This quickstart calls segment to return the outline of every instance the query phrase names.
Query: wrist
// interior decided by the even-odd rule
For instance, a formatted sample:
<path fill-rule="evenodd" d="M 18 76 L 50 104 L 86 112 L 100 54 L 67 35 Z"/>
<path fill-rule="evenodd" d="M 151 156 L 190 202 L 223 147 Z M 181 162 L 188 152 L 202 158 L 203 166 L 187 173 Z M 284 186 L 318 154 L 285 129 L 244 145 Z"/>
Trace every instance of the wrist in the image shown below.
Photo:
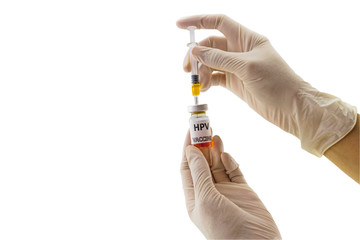
<path fill-rule="evenodd" d="M 301 145 L 303 149 L 319 157 L 321 157 L 326 150 L 339 141 L 347 134 L 349 133 L 356 123 L 357 115 L 356 107 L 350 105 L 342 101 L 338 98 L 332 95 L 318 91 L 309 84 L 299 89 L 298 94 L 298 108 L 296 116 L 296 120 L 298 128 L 298 133 L 297 137 L 301 140 Z"/>

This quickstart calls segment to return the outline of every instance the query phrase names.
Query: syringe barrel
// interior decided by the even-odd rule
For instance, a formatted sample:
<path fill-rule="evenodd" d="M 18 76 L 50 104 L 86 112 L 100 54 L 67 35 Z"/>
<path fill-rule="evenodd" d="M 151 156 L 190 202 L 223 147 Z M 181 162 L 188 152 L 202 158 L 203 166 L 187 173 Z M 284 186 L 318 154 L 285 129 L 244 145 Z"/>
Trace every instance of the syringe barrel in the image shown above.
<path fill-rule="evenodd" d="M 191 74 L 194 75 L 198 75 L 198 63 L 194 58 L 191 53 L 191 51 L 193 47 L 191 47 L 190 50 L 190 56 L 191 70 Z"/>
<path fill-rule="evenodd" d="M 190 53 L 191 72 L 192 75 L 198 75 L 198 64 L 196 60 L 192 57 L 191 52 L 193 47 L 197 46 L 197 43 L 195 41 L 195 31 L 196 27 L 194 26 L 189 26 L 187 29 L 189 30 L 190 36 L 190 41 L 188 45 Z"/>

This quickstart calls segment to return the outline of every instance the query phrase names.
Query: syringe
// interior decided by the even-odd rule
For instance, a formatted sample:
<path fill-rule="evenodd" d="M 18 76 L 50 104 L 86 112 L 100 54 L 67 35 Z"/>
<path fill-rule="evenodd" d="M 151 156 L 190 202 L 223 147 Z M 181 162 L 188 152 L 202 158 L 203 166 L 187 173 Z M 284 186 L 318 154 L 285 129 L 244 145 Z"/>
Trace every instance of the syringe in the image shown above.
<path fill-rule="evenodd" d="M 200 94 L 200 87 L 198 71 L 198 63 L 193 57 L 192 58 L 191 51 L 193 47 L 197 46 L 197 44 L 195 41 L 195 31 L 196 27 L 194 26 L 190 26 L 186 29 L 188 29 L 190 33 L 190 41 L 187 46 L 189 47 L 190 57 L 191 70 L 192 90 L 192 94 L 194 97 L 195 105 L 199 104 L 198 103 L 198 97 Z"/>

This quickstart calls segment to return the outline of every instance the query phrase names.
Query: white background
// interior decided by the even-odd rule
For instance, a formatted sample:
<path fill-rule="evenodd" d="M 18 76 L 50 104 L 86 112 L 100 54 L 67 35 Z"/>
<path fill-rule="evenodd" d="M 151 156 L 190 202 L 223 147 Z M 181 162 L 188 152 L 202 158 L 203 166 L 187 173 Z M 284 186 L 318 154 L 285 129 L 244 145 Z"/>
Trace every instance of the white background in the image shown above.
<path fill-rule="evenodd" d="M 189 15 L 207 13 L 224 13 L 251 29 L 268 37 L 275 48 L 295 71 L 314 86 L 360 108 L 359 86 L 360 18 L 356 1 L 97 1 L 14 1 L 0 1 L 0 239 L 203 239 L 202 235 L 187 216 L 179 171 L 183 142 L 188 126 L 187 105 L 192 103 L 189 74 L 183 72 L 182 63 L 188 40 L 188 32 L 177 28 L 175 23 L 178 18 Z M 202 94 L 200 100 L 209 104 L 209 115 L 214 133 L 222 137 L 226 149 L 238 162 L 249 184 L 258 194 L 273 216 L 284 239 L 359 239 L 360 190 L 358 185 L 324 157 L 319 159 L 302 150 L 299 140 L 264 120 L 233 94 L 219 87 Z M 215 31 L 204 30 L 197 32 L 197 40 L 219 33 Z"/>

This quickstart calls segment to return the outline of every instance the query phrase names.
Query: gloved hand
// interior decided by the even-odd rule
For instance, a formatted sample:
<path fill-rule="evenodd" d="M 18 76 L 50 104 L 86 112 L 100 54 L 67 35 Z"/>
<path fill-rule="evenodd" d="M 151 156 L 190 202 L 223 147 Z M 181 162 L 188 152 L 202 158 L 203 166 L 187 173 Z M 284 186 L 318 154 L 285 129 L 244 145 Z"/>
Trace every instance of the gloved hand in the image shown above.
<path fill-rule="evenodd" d="M 207 160 L 199 149 L 190 145 L 190 137 L 188 132 L 184 145 L 183 158 L 181 164 L 181 171 L 183 186 L 188 213 L 191 219 L 204 235 L 209 239 L 281 239 L 280 234 L 274 221 L 257 195 L 248 185 L 245 180 L 234 159 L 227 153 L 223 152 L 223 145 L 221 139 L 217 136 L 214 137 L 214 145 L 208 152 L 208 158 Z"/>
<path fill-rule="evenodd" d="M 194 47 L 191 54 L 202 64 L 199 70 L 199 78 L 205 92 L 210 86 L 217 85 L 225 87 L 237 95 L 264 118 L 286 131 L 298 137 L 301 141 L 302 148 L 319 157 L 329 148 L 344 137 L 356 124 L 356 108 L 342 101 L 336 97 L 319 91 L 303 80 L 293 71 L 273 48 L 267 38 L 248 29 L 224 15 L 202 15 L 183 18 L 177 22 L 177 26 L 185 29 L 189 26 L 195 26 L 199 29 L 218 29 L 226 37 L 210 37 L 200 42 L 200 46 Z M 184 62 L 184 71 L 191 71 L 188 55 Z"/>

